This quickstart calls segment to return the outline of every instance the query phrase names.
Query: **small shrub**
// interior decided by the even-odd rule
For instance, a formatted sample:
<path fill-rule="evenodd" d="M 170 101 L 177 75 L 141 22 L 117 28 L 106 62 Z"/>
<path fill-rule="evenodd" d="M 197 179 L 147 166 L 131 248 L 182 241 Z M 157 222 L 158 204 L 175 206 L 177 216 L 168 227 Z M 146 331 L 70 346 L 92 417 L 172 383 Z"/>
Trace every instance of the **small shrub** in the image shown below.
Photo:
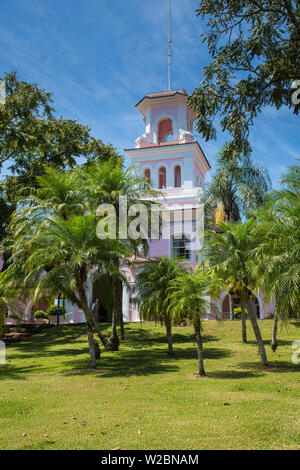
<path fill-rule="evenodd" d="M 48 314 L 45 312 L 41 310 L 37 310 L 39 311 L 34 312 L 34 318 L 37 319 L 48 319 Z"/>
<path fill-rule="evenodd" d="M 48 315 L 52 316 L 57 315 L 57 305 L 53 305 L 49 307 L 47 311 Z M 60 304 L 59 309 L 59 315 L 65 315 L 66 311 L 62 304 L 61 306 Z"/>
<path fill-rule="evenodd" d="M 241 307 L 237 307 L 239 308 L 234 308 L 234 319 L 236 319 L 240 320 L 242 317 L 242 311 Z M 246 308 L 245 311 L 246 317 L 248 314 L 248 312 Z"/>

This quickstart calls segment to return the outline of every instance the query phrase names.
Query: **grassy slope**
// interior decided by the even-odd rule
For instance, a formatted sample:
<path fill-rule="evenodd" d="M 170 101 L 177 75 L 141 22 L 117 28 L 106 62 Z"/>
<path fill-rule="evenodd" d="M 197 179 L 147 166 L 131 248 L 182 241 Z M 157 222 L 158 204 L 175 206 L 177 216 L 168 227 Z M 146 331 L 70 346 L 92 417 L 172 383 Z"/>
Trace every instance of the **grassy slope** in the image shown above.
<path fill-rule="evenodd" d="M 88 361 L 86 335 L 83 327 L 69 327 L 50 330 L 7 349 L 8 364 L 0 366 L 0 449 L 111 449 L 116 447 L 127 449 L 300 449 L 299 388 L 300 365 L 293 365 L 291 361 L 291 342 L 300 338 L 300 322 L 279 330 L 280 346 L 277 353 L 271 353 L 269 348 L 272 321 L 260 322 L 271 364 L 268 370 L 260 366 L 253 335 L 249 324 L 249 345 L 240 344 L 240 322 L 205 322 L 205 363 L 208 376 L 202 379 L 195 379 L 197 367 L 196 351 L 191 328 L 174 328 L 176 358 L 167 358 L 164 329 L 151 323 L 127 325 L 127 339 L 118 353 L 104 353 L 97 371 L 90 371 L 87 367 Z"/>

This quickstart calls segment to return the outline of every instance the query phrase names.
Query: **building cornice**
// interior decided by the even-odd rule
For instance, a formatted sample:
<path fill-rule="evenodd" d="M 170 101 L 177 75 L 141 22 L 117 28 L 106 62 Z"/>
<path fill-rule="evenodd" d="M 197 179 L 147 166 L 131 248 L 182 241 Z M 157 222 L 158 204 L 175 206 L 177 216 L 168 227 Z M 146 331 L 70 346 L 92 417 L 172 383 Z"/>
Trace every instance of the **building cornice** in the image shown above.
<path fill-rule="evenodd" d="M 155 145 L 139 148 L 124 149 L 124 151 L 130 155 L 130 158 L 135 159 L 143 158 L 149 154 L 153 156 L 153 152 L 154 149 L 159 150 L 160 155 L 157 157 L 161 158 L 163 155 L 172 154 L 174 150 L 178 151 L 180 149 L 188 150 L 189 147 L 196 151 L 203 156 L 207 167 L 207 171 L 211 169 L 211 167 L 199 143 L 197 141 L 189 143 L 179 143 Z"/>

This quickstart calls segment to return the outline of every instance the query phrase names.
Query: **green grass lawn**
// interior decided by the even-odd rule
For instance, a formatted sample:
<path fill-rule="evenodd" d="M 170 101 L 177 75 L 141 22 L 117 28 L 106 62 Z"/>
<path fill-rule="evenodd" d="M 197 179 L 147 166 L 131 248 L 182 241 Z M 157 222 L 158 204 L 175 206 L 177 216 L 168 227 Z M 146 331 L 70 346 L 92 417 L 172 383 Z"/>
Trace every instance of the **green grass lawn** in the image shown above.
<path fill-rule="evenodd" d="M 65 327 L 46 331 L 23 342 L 7 348 L 7 365 L 0 365 L 0 449 L 6 449 L 182 449 L 300 449 L 300 394 L 299 379 L 300 365 L 294 365 L 291 360 L 292 350 L 291 343 L 300 338 L 300 322 L 290 324 L 289 328 L 279 329 L 280 346 L 275 354 L 270 351 L 272 321 L 260 321 L 270 363 L 269 369 L 260 365 L 253 334 L 248 323 L 249 345 L 241 344 L 240 322 L 221 322 L 208 322 L 204 324 L 206 378 L 197 379 L 197 353 L 192 328 L 174 327 L 175 357 L 168 358 L 164 328 L 151 323 L 126 325 L 127 339 L 116 353 L 103 353 L 96 371 L 88 370 L 88 352 L 85 328 L 81 326 Z"/>

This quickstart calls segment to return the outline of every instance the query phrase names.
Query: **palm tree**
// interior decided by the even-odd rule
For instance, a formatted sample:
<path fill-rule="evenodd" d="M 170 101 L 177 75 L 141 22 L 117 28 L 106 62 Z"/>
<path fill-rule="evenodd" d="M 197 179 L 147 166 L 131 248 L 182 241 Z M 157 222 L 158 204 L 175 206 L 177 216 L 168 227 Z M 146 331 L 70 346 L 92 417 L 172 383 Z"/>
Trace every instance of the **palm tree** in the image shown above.
<path fill-rule="evenodd" d="M 279 318 L 285 319 L 299 317 L 300 307 L 300 232 L 299 228 L 300 198 L 300 167 L 291 167 L 288 172 L 281 180 L 282 188 L 272 193 L 265 208 L 261 208 L 257 215 L 264 232 L 263 242 L 255 249 L 256 265 L 256 273 L 259 280 L 259 285 L 266 294 L 266 301 L 276 299 L 271 347 L 274 352 L 278 346 L 277 339 L 277 326 Z"/>
<path fill-rule="evenodd" d="M 83 190 L 83 180 L 78 170 L 62 171 L 50 167 L 45 169 L 45 173 L 41 176 L 36 176 L 37 187 L 29 188 L 24 188 L 20 191 L 16 210 L 12 215 L 9 227 L 9 235 L 5 241 L 6 248 L 6 252 L 10 253 L 17 250 L 19 259 L 23 258 L 24 260 L 28 257 L 32 239 L 36 236 L 45 224 L 47 225 L 49 217 L 50 219 L 66 221 L 69 217 L 90 212 L 88 202 L 85 198 Z M 24 286 L 22 269 L 17 269 L 14 263 L 15 288 L 18 288 L 17 284 Z M 98 334 L 104 346 L 106 346 L 107 340 L 102 334 L 98 326 L 96 325 Z M 50 263 L 47 268 L 48 273 L 51 268 Z M 13 260 L 13 256 L 9 259 Z"/>
<path fill-rule="evenodd" d="M 246 215 L 252 210 L 261 205 L 265 200 L 265 196 L 271 184 L 269 176 L 266 170 L 260 165 L 254 163 L 251 159 L 250 155 L 242 155 L 236 152 L 232 153 L 229 149 L 228 144 L 225 144 L 217 156 L 216 169 L 215 174 L 204 193 L 203 200 L 205 207 L 205 217 L 206 227 L 226 221 L 241 221 L 241 214 Z M 246 322 L 245 311 L 242 308 L 242 315 L 241 320 L 243 341 L 247 343 Z M 233 295 L 229 290 L 230 319 L 233 320 L 234 316 L 233 311 Z"/>
<path fill-rule="evenodd" d="M 242 214 L 246 215 L 252 210 L 263 203 L 265 199 L 265 195 L 270 186 L 270 179 L 268 174 L 264 168 L 251 160 L 250 155 L 244 155 L 228 152 L 228 144 L 225 144 L 217 156 L 216 169 L 215 174 L 204 193 L 204 199 L 206 214 L 206 222 L 209 224 L 216 222 L 215 217 L 219 217 L 220 209 L 223 208 L 225 221 L 240 221 Z"/>
<path fill-rule="evenodd" d="M 70 216 L 83 214 L 87 209 L 87 202 L 84 198 L 83 193 L 83 182 L 78 172 L 74 170 L 64 172 L 53 168 L 47 168 L 42 176 L 36 177 L 38 188 L 24 188 L 20 191 L 16 210 L 13 214 L 9 229 L 16 237 L 21 233 L 28 232 L 32 233 L 32 231 L 36 226 L 40 227 L 41 222 L 48 217 L 53 217 L 65 220 Z"/>
<path fill-rule="evenodd" d="M 124 260 L 129 255 L 129 250 L 116 240 L 100 240 L 96 233 L 97 217 L 93 214 L 88 215 L 72 216 L 65 220 L 48 218 L 32 239 L 25 265 L 26 277 L 24 282 L 31 285 L 34 292 L 34 298 L 38 299 L 41 293 L 46 291 L 50 296 L 56 294 L 59 290 L 67 298 L 78 305 L 84 312 L 87 326 L 90 356 L 91 367 L 96 368 L 95 349 L 95 343 L 93 333 L 95 322 L 87 301 L 86 282 L 90 276 L 95 280 L 102 277 L 104 273 L 116 276 L 115 267 L 120 260 Z M 13 254 L 14 261 L 9 267 L 6 273 L 7 278 L 13 278 L 20 261 L 24 262 L 24 254 L 17 242 Z"/>
<path fill-rule="evenodd" d="M 170 282 L 174 280 L 178 275 L 184 271 L 184 266 L 177 260 L 162 256 L 155 261 L 147 263 L 141 272 L 137 274 L 138 302 L 140 306 L 140 311 L 142 319 L 159 321 L 165 324 L 167 336 L 168 348 L 168 354 L 173 355 L 172 330 L 172 318 L 170 310 L 168 308 L 167 292 L 170 287 Z"/>
<path fill-rule="evenodd" d="M 127 207 L 140 203 L 142 198 L 145 206 L 149 209 L 155 203 L 148 198 L 157 196 L 159 192 L 151 189 L 149 182 L 143 178 L 136 175 L 133 167 L 124 170 L 122 161 L 116 162 L 112 159 L 100 165 L 92 164 L 86 169 L 84 169 L 84 176 L 86 179 L 86 196 L 95 211 L 100 204 L 110 204 L 114 207 L 116 215 L 117 237 L 125 245 L 130 249 L 131 254 L 147 255 L 148 249 L 148 241 L 144 239 L 133 240 L 128 238 L 127 239 L 118 231 L 120 216 L 120 197 L 126 198 Z M 113 303 L 112 322 L 112 331 L 109 343 L 112 350 L 117 350 L 119 343 L 116 326 L 119 321 L 121 329 L 121 339 L 125 339 L 125 335 L 122 306 L 122 286 L 120 274 L 116 277 L 112 276 L 108 277 L 111 286 L 111 290 L 114 301 Z M 122 270 L 119 264 L 115 266 L 115 272 Z M 130 223 L 130 218 L 126 218 L 126 224 Z"/>
<path fill-rule="evenodd" d="M 231 286 L 234 290 L 239 291 L 241 298 L 241 306 L 244 313 L 247 308 L 252 326 L 256 339 L 262 363 L 266 366 L 268 363 L 266 353 L 255 313 L 251 307 L 249 289 L 255 288 L 256 280 L 253 275 L 254 267 L 254 258 L 253 253 L 260 242 L 260 228 L 253 219 L 250 219 L 243 223 L 229 222 L 217 224 L 221 232 L 220 234 L 213 231 L 207 232 L 207 242 L 205 246 L 206 255 L 211 267 L 210 271 L 214 282 L 228 287 Z"/>
<path fill-rule="evenodd" d="M 198 352 L 198 377 L 205 376 L 203 357 L 203 348 L 201 330 L 202 329 L 201 320 L 210 310 L 208 278 L 206 273 L 197 271 L 192 273 L 185 272 L 176 277 L 173 281 L 170 281 L 168 291 L 168 296 L 165 302 L 167 303 L 167 310 L 170 314 L 172 318 L 178 320 L 188 318 L 193 324 L 195 330 Z"/>

